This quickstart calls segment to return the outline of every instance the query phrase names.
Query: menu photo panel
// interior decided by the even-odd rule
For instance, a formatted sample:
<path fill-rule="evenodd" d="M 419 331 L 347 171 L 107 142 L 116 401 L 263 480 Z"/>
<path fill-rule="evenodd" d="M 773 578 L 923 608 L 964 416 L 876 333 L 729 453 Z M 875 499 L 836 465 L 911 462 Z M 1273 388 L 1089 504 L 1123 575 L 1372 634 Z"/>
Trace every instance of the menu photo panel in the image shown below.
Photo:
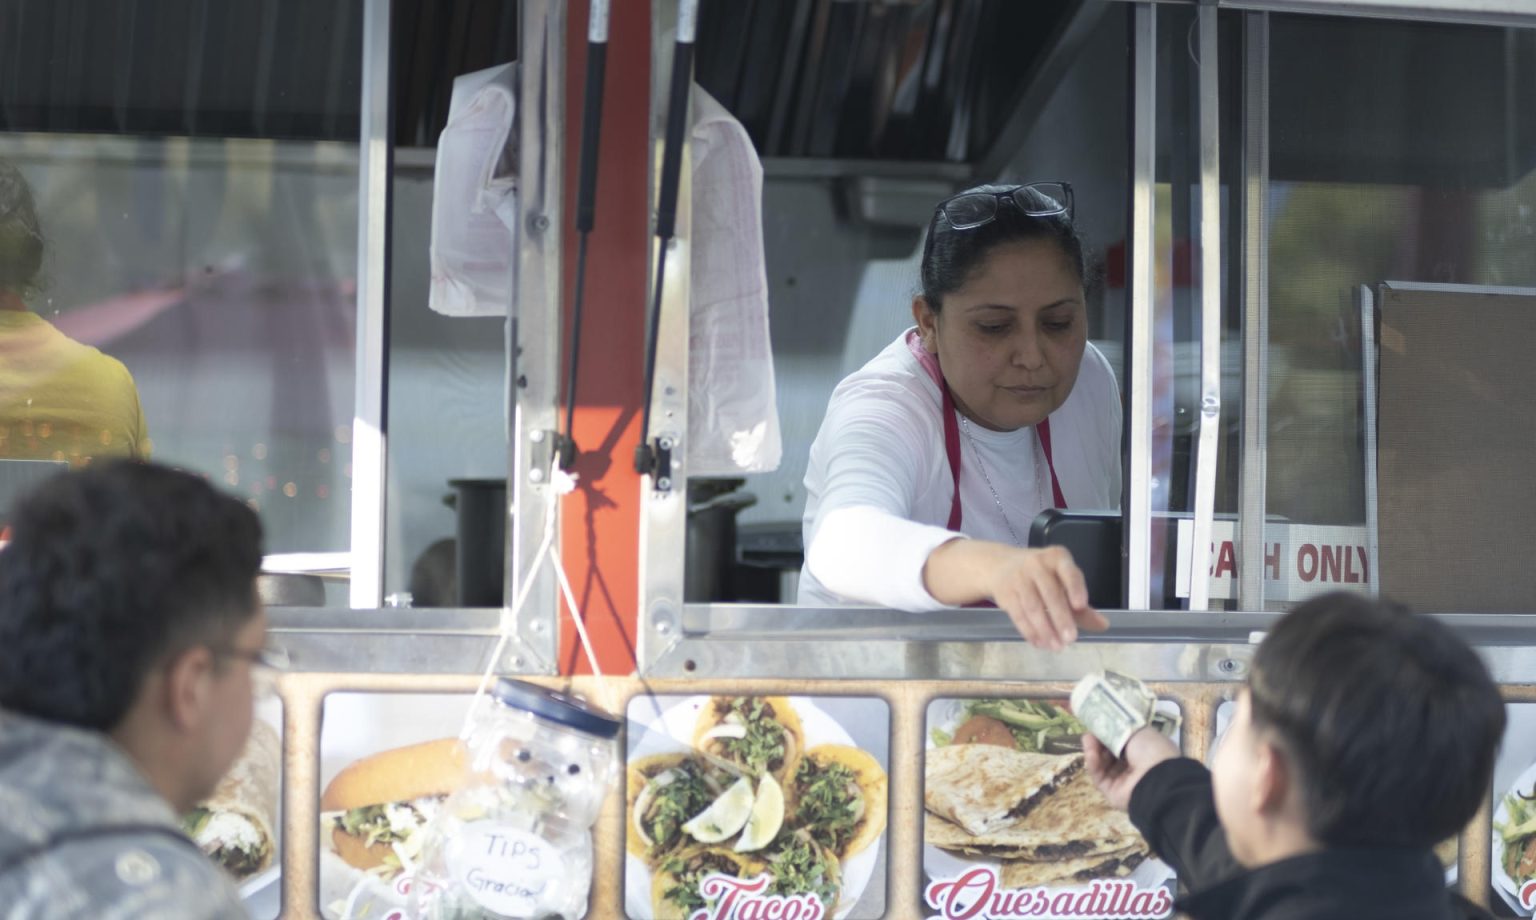
<path fill-rule="evenodd" d="M 1508 703 L 1506 707 L 1507 727 L 1493 774 L 1493 824 L 1490 911 L 1497 917 L 1530 917 L 1536 914 L 1536 703 Z"/>
<path fill-rule="evenodd" d="M 1110 806 L 1085 773 L 1081 738 L 1084 730 L 1062 698 L 936 698 L 928 705 L 923 796 L 923 897 L 928 916 L 945 920 L 997 920 L 1023 916 L 1053 918 L 1161 918 L 1172 916 L 1175 879 L 1171 868 L 1155 858 L 1126 815 Z M 1177 716 L 1177 704 L 1160 699 L 1157 710 Z"/>
<path fill-rule="evenodd" d="M 875 696 L 638 695 L 629 702 L 627 726 L 625 912 L 633 920 L 710 920 L 751 917 L 785 920 L 874 920 L 886 914 L 886 824 L 888 815 L 890 707 Z"/>
<path fill-rule="evenodd" d="M 264 695 L 255 703 L 249 735 L 241 754 L 212 792 L 181 819 L 184 831 L 233 881 L 251 920 L 275 920 L 280 914 L 282 749 L 282 701 L 274 695 Z"/>
<path fill-rule="evenodd" d="M 320 743 L 319 890 L 321 913 L 326 920 L 365 917 L 375 920 L 404 920 L 410 913 L 425 830 L 464 776 L 464 757 L 458 737 L 474 698 L 472 694 L 337 692 L 325 697 Z"/>

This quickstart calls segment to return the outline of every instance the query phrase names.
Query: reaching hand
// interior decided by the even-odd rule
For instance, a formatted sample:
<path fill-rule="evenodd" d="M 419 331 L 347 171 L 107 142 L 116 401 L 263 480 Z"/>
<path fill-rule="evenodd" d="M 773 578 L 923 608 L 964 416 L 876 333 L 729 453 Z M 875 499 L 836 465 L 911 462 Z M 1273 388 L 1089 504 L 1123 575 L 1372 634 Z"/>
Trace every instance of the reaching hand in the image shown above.
<path fill-rule="evenodd" d="M 1059 650 L 1076 640 L 1079 627 L 1094 631 L 1106 629 L 1109 622 L 1088 604 L 1088 594 L 1083 575 L 1068 551 L 1059 547 L 1041 549 L 1012 550 L 1000 560 L 987 583 L 987 592 L 993 603 L 1006 612 L 1018 630 L 1031 644 L 1053 650 Z"/>
<path fill-rule="evenodd" d="M 958 606 L 988 600 L 1006 612 L 1023 637 L 1036 646 L 1058 651 L 1077 639 L 1079 628 L 1100 632 L 1108 627 L 1108 621 L 1089 605 L 1088 594 L 1083 575 L 1066 549 L 1055 547 L 1041 549 L 1023 548 L 983 540 L 955 539 L 936 548 L 925 562 L 923 577 L 925 587 L 941 602 Z"/>
<path fill-rule="evenodd" d="M 1121 757 L 1117 758 L 1094 736 L 1088 733 L 1083 736 L 1085 767 L 1090 779 L 1114 808 L 1127 811 L 1133 790 L 1147 772 L 1159 763 L 1180 756 L 1178 748 L 1166 736 L 1151 728 L 1144 728 L 1131 736 Z"/>

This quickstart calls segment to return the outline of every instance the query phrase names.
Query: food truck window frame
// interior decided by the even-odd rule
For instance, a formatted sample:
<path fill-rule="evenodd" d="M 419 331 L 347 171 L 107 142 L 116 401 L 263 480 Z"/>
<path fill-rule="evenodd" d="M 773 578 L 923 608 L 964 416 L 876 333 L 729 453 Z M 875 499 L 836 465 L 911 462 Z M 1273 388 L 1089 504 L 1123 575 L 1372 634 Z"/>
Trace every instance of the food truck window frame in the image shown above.
<path fill-rule="evenodd" d="M 391 0 L 365 0 L 360 137 L 357 354 L 354 429 L 354 490 L 351 518 L 350 610 L 273 608 L 272 627 L 302 670 L 356 669 L 358 660 L 369 662 L 365 670 L 429 673 L 476 673 L 492 663 L 503 673 L 556 674 L 557 579 L 535 550 L 547 534 L 558 539 L 558 495 L 548 477 L 557 421 L 562 263 L 563 171 L 565 79 L 565 5 L 551 0 L 519 0 L 521 73 L 518 108 L 524 129 L 518 134 L 519 243 L 515 309 L 505 328 L 508 475 L 503 606 L 499 608 L 434 610 L 427 614 L 381 607 L 384 571 L 387 446 L 386 410 L 391 201 L 394 169 L 391 101 Z M 348 637 L 362 630 L 375 639 L 398 631 L 426 637 L 433 653 L 414 643 L 402 654 L 389 642 L 366 656 Z M 357 613 L 376 612 L 360 630 Z M 513 616 L 514 603 L 524 593 L 522 612 Z M 497 662 L 487 661 L 493 647 L 501 649 Z"/>
<path fill-rule="evenodd" d="M 1440 21 L 1459 24 L 1536 27 L 1536 13 L 1516 0 L 1347 0 L 1343 2 L 1222 0 L 1198 4 L 1199 239 L 1214 244 L 1202 250 L 1202 291 L 1200 428 L 1193 546 L 1208 548 L 1213 516 L 1218 452 L 1215 427 L 1220 417 L 1221 258 L 1240 258 L 1244 365 L 1237 544 L 1239 558 L 1259 558 L 1264 542 L 1268 378 L 1269 12 L 1302 13 Z M 641 619 L 638 641 L 638 667 L 643 675 L 762 675 L 869 674 L 946 672 L 944 665 L 930 669 L 909 660 L 894 671 L 874 636 L 927 637 L 935 642 L 1017 639 L 1000 615 L 953 612 L 924 618 L 887 611 L 686 603 L 682 600 L 686 507 L 683 490 L 658 491 L 648 485 L 641 517 Z M 1133 125 L 1130 272 L 1131 298 L 1127 377 L 1126 606 L 1133 611 L 1151 611 L 1151 454 L 1156 136 L 1156 3 L 1126 0 L 1135 4 L 1130 118 Z M 1241 246 L 1222 251 L 1216 18 L 1225 10 L 1242 10 L 1242 80 L 1234 89 L 1242 96 L 1241 176 L 1227 178 L 1240 204 Z M 687 414 L 687 291 L 669 265 L 653 412 L 683 419 Z M 652 123 L 665 111 L 664 75 L 670 72 L 671 44 L 663 39 L 677 3 L 654 3 Z M 1248 565 L 1238 579 L 1238 611 L 1265 610 L 1263 568 Z M 1209 625 L 1211 614 L 1148 613 L 1157 632 Z M 846 652 L 822 654 L 802 639 L 861 641 L 865 664 L 853 665 Z M 1226 613 L 1221 619 L 1260 630 L 1267 618 L 1263 613 Z M 687 203 L 680 208 L 677 250 L 686 260 Z M 1116 614 L 1117 632 L 1138 627 L 1140 614 Z M 1198 552 L 1184 562 L 1192 572 L 1204 571 L 1210 560 Z M 686 452 L 682 433 L 673 432 L 674 457 Z M 710 646 L 731 641 L 734 654 L 718 655 Z M 683 482 L 687 471 L 674 469 L 673 482 Z"/>

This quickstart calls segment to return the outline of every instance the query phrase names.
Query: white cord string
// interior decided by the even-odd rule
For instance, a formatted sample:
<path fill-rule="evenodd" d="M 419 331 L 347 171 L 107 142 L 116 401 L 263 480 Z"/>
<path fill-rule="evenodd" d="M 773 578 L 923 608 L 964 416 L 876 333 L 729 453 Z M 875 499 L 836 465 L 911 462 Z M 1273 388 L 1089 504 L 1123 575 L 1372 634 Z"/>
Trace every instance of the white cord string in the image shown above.
<path fill-rule="evenodd" d="M 467 740 L 480 705 L 508 643 L 517 630 L 520 617 L 542 564 L 548 558 L 551 562 L 586 658 L 594 676 L 602 707 L 612 714 L 610 690 L 599 665 L 558 549 L 553 546 L 557 534 L 556 517 L 560 499 L 575 489 L 576 477 L 552 463 L 549 474 L 554 494 L 544 519 L 544 534 L 488 662 L 467 712 L 460 734 L 461 740 Z"/>

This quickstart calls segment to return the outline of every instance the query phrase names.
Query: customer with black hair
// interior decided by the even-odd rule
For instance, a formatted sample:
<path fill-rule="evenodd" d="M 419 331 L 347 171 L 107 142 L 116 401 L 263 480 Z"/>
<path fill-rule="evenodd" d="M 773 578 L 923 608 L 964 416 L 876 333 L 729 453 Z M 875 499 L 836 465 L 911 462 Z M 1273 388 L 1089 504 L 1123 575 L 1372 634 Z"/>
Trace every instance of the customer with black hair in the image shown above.
<path fill-rule="evenodd" d="M 241 752 L 253 718 L 253 669 L 264 660 L 265 616 L 256 598 L 255 581 L 261 560 L 261 526 L 251 509 L 197 477 L 150 464 L 117 459 L 55 476 L 19 503 L 12 518 L 12 538 L 0 554 L 0 804 L 0 901 L 6 916 L 65 918 L 217 918 L 246 916 L 230 882 L 181 831 L 179 817 L 208 794 Z"/>
<path fill-rule="evenodd" d="M 137 387 L 125 364 L 91 346 L 75 341 L 28 307 L 27 300 L 38 296 L 47 246 L 29 183 L 16 167 L 0 160 L 0 459 L 67 461 L 79 467 L 94 457 L 121 456 L 148 458 L 152 449 Z"/>
<path fill-rule="evenodd" d="M 1308 601 L 1280 620 L 1255 652 L 1250 677 L 1210 769 L 1180 757 L 1170 741 L 1148 728 L 1134 735 L 1119 760 L 1090 735 L 1084 738 L 1088 774 L 1113 805 L 1128 809 L 1133 822 L 1190 892 L 1176 907 L 1196 920 L 1451 920 L 1488 915 L 1445 889 L 1443 870 L 1431 847 L 1461 831 L 1488 797 L 1491 774 L 1507 716 L 1498 690 L 1476 653 L 1440 622 L 1361 596 L 1336 592 Z"/>
<path fill-rule="evenodd" d="M 921 262 L 921 290 L 910 306 L 915 325 L 837 387 L 810 453 L 804 526 L 806 561 L 800 581 L 799 604 L 822 606 L 861 602 L 914 611 L 987 602 L 1004 609 L 1029 641 L 1054 650 L 1075 639 L 1079 628 L 1102 629 L 1107 623 L 1089 604 L 1084 578 L 1065 550 L 1025 548 L 1032 519 L 1048 508 L 1112 509 L 1119 507 L 1121 409 L 1116 381 L 1105 357 L 1087 341 L 1086 258 L 1072 215 L 1072 189 L 1064 182 L 975 188 L 939 203 L 930 222 Z"/>

